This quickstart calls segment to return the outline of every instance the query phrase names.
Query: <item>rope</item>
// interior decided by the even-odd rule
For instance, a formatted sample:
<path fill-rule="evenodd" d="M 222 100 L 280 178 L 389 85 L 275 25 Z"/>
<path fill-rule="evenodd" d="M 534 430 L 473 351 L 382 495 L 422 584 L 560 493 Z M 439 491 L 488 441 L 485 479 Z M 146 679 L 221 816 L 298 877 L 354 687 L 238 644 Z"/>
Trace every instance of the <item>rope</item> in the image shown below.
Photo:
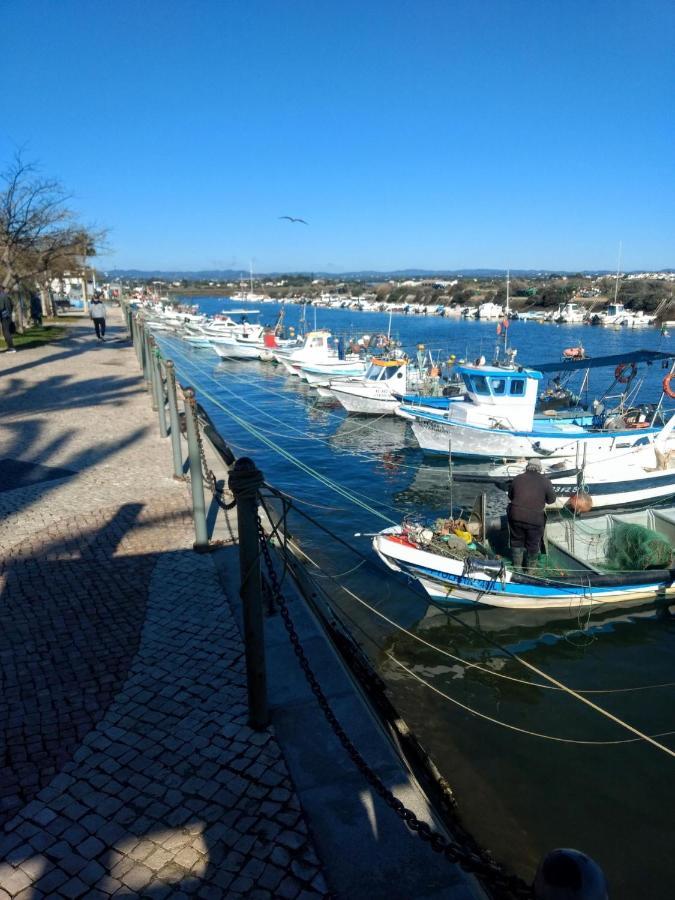
<path fill-rule="evenodd" d="M 394 520 L 384 515 L 359 499 L 341 486 L 322 475 L 316 470 L 301 461 L 267 438 L 265 434 L 248 422 L 226 407 L 215 397 L 201 386 L 200 391 L 213 403 L 243 428 L 264 444 L 294 465 L 330 489 L 335 491 L 348 500 L 381 519 L 389 524 L 395 524 Z"/>

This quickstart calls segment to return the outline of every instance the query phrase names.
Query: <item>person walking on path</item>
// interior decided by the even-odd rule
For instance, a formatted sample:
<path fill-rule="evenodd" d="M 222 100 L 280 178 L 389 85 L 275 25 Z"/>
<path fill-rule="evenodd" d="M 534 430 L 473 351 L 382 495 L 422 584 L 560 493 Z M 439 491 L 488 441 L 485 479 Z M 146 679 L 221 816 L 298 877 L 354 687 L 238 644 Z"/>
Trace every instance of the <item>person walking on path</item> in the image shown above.
<path fill-rule="evenodd" d="M 555 494 L 553 486 L 549 478 L 542 474 L 542 465 L 540 459 L 533 459 L 527 462 L 525 471 L 512 481 L 508 491 L 509 502 L 507 513 L 511 542 L 513 566 L 522 569 L 526 551 L 527 559 L 524 570 L 531 571 L 538 557 L 546 523 L 545 505 L 555 502 Z"/>
<path fill-rule="evenodd" d="M 93 321 L 98 340 L 103 341 L 105 340 L 105 328 L 106 324 L 105 315 L 105 306 L 100 297 L 95 297 L 90 304 L 90 315 Z"/>
<path fill-rule="evenodd" d="M 13 337 L 12 303 L 8 293 L 0 288 L 0 326 L 2 330 L 2 334 L 7 346 L 7 352 L 17 352 L 14 346 Z"/>

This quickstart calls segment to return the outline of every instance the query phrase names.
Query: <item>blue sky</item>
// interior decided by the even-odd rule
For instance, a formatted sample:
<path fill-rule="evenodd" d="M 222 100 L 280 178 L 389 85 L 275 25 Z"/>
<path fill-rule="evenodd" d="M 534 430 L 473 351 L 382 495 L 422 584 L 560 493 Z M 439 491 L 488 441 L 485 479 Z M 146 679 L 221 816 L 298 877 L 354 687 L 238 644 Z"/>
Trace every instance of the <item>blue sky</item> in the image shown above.
<path fill-rule="evenodd" d="M 0 99 L 0 163 L 6 164 L 17 146 L 66 186 L 83 221 L 109 227 L 111 252 L 100 260 L 102 267 L 179 268 L 248 268 L 251 258 L 256 271 L 424 267 L 615 268 L 621 240 L 623 269 L 675 267 L 675 3 L 637 0 L 482 0 L 360 0 L 240 0 L 136 0 L 3 0 L 0 59 L 5 88 Z M 303 216 L 310 226 L 278 220 L 280 215 Z"/>

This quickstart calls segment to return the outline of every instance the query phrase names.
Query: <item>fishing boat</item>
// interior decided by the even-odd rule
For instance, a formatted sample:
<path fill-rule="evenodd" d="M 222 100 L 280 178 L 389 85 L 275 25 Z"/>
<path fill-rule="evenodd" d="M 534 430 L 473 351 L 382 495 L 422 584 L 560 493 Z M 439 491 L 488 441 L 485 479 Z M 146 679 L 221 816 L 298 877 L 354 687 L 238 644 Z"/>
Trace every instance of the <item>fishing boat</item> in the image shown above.
<path fill-rule="evenodd" d="M 493 548 L 504 544 L 504 521 L 499 519 L 494 526 L 483 521 L 439 520 L 433 524 L 408 521 L 380 532 L 373 538 L 373 548 L 382 561 L 392 570 L 413 578 L 436 600 L 453 604 L 498 607 L 516 610 L 556 609 L 571 616 L 582 610 L 621 604 L 671 605 L 675 600 L 675 571 L 672 558 L 672 547 L 675 540 L 675 507 L 597 516 L 585 519 L 567 517 L 548 524 L 545 531 L 546 555 L 535 570 L 522 571 L 513 567 L 507 552 L 500 553 Z"/>
<path fill-rule="evenodd" d="M 560 509 L 565 507 L 591 509 L 622 508 L 659 502 L 675 496 L 675 415 L 663 427 L 653 444 L 610 453 L 607 457 L 588 463 L 582 458 L 560 460 L 551 464 L 544 464 L 541 471 L 552 480 L 556 498 L 553 508 Z M 480 479 L 486 481 L 493 477 L 495 483 L 504 487 L 524 469 L 521 465 L 508 464 L 491 468 Z M 470 475 L 465 470 L 460 477 L 464 480 L 470 480 Z"/>
<path fill-rule="evenodd" d="M 335 359 L 326 363 L 310 363 L 301 365 L 300 370 L 301 378 L 308 382 L 312 387 L 328 387 L 331 381 L 336 381 L 353 378 L 359 378 L 365 374 L 367 367 L 367 361 L 358 358 Z"/>
<path fill-rule="evenodd" d="M 373 415 L 395 414 L 400 404 L 399 396 L 407 391 L 411 386 L 420 386 L 425 377 L 425 373 L 406 359 L 385 359 L 373 358 L 363 378 L 331 381 L 329 386 L 332 393 L 344 408 L 350 413 Z"/>
<path fill-rule="evenodd" d="M 273 354 L 275 359 L 291 376 L 299 376 L 303 365 L 326 363 L 331 363 L 338 360 L 338 350 L 332 346 L 332 336 L 329 330 L 315 330 L 307 333 L 300 347 L 280 349 Z"/>
<path fill-rule="evenodd" d="M 570 301 L 563 305 L 559 306 L 558 310 L 552 315 L 552 320 L 559 324 L 580 324 L 584 322 L 586 318 L 586 310 L 578 303 Z"/>
<path fill-rule="evenodd" d="M 560 364 L 541 365 L 538 370 L 512 365 L 484 365 L 481 359 L 474 364 L 458 366 L 457 371 L 465 380 L 466 394 L 462 402 L 450 402 L 446 411 L 402 404 L 399 414 L 410 420 L 415 437 L 424 452 L 479 459 L 514 460 L 525 458 L 568 457 L 576 455 L 578 445 L 586 446 L 587 460 L 605 457 L 611 452 L 652 443 L 660 432 L 665 420 L 659 412 L 651 421 L 642 419 L 639 408 L 635 419 L 626 418 L 621 404 L 616 412 L 608 413 L 600 403 L 591 414 L 584 411 L 547 415 L 535 414 L 543 371 L 560 368 Z M 668 354 L 644 350 L 620 356 L 603 357 L 590 360 L 569 360 L 564 363 L 565 369 L 614 366 L 614 383 L 626 389 L 637 373 L 637 361 L 665 361 L 671 359 Z"/>

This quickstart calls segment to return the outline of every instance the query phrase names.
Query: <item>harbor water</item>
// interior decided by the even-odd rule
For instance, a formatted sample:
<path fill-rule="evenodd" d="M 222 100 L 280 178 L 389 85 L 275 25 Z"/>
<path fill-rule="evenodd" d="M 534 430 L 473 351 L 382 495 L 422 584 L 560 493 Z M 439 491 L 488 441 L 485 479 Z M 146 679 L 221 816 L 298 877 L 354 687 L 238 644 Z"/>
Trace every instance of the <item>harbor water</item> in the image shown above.
<path fill-rule="evenodd" d="M 475 489 L 450 482 L 448 461 L 423 457 L 405 421 L 396 417 L 347 416 L 343 409 L 319 400 L 315 391 L 267 362 L 221 361 L 209 351 L 194 349 L 176 337 L 160 337 L 163 353 L 175 362 L 181 383 L 194 385 L 197 396 L 236 455 L 252 456 L 270 483 L 294 498 L 287 525 L 314 565 L 309 568 L 336 613 L 385 679 L 394 703 L 453 788 L 462 820 L 484 847 L 528 879 L 542 855 L 553 847 L 575 847 L 593 856 L 607 872 L 614 900 L 644 896 L 656 900 L 672 897 L 673 757 L 602 714 L 602 709 L 675 751 L 675 619 L 652 610 L 547 611 L 463 610 L 432 603 L 420 587 L 385 569 L 372 553 L 370 534 L 407 516 L 442 518 L 453 504 L 471 504 Z M 655 329 L 620 330 L 514 321 L 509 326 L 509 341 L 522 365 L 556 361 L 565 348 L 583 344 L 589 356 L 621 353 L 640 348 L 669 351 L 674 340 Z M 411 355 L 420 342 L 435 358 L 493 356 L 496 323 L 394 314 L 390 329 Z M 388 332 L 389 314 L 318 308 L 317 325 L 348 336 Z M 638 379 L 644 378 L 640 400 L 657 400 L 665 370 L 641 365 Z M 588 401 L 600 396 L 611 381 L 611 371 L 592 372 Z M 205 313 L 224 312 L 237 304 L 214 296 L 198 301 Z M 286 326 L 299 327 L 300 306 L 286 307 Z M 261 320 L 274 322 L 279 307 L 265 303 Z M 489 497 L 492 508 L 503 508 L 504 497 L 496 492 Z M 306 312 L 313 325 L 315 309 Z"/>

